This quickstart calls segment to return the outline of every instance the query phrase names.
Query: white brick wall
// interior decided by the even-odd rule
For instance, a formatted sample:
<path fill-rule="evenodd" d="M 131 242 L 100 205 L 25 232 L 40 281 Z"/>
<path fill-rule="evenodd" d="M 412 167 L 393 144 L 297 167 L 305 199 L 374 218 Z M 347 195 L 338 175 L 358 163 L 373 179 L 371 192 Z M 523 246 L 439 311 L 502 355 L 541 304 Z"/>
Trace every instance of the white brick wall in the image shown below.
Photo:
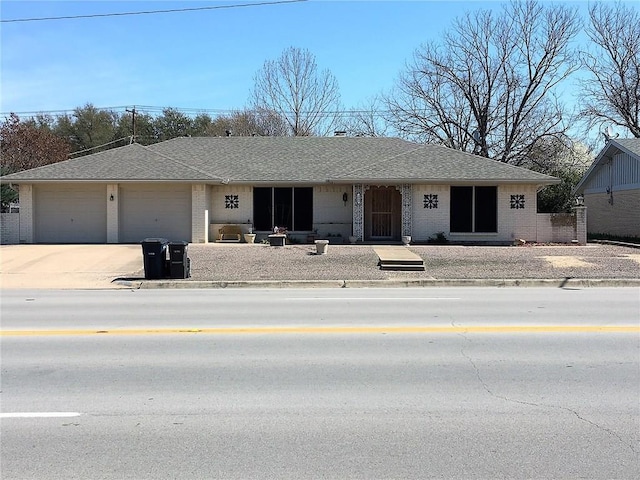
<path fill-rule="evenodd" d="M 412 201 L 413 205 L 412 212 L 412 219 L 413 223 L 412 234 L 412 241 L 425 242 L 431 237 L 435 237 L 436 233 L 443 232 L 448 237 L 450 236 L 449 227 L 450 198 L 449 194 L 450 190 L 448 185 L 413 185 Z M 435 199 L 434 195 L 437 195 L 437 208 L 426 208 L 424 204 L 424 199 L 425 195 L 432 195 L 430 205 L 435 206 Z"/>
<path fill-rule="evenodd" d="M 313 196 L 313 208 L 314 212 L 313 217 L 313 228 L 318 230 L 318 235 L 323 236 L 340 234 L 344 238 L 348 238 L 352 233 L 353 206 L 352 208 L 353 199 L 352 186 L 342 185 L 326 185 L 314 187 Z M 343 199 L 343 193 L 347 193 L 347 199 L 346 206 Z"/>
<path fill-rule="evenodd" d="M 450 229 L 450 185 L 413 185 L 413 227 L 412 236 L 414 241 L 423 242 L 443 231 L 448 239 L 456 241 L 471 241 L 486 242 L 490 241 L 507 242 L 520 238 L 530 241 L 536 241 L 536 233 L 537 187 L 533 185 L 527 185 L 499 186 L 497 191 L 498 225 L 498 233 L 459 233 L 451 234 Z M 524 208 L 511 209 L 511 195 L 524 195 Z M 425 195 L 437 195 L 437 208 L 431 208 L 425 207 Z"/>
<path fill-rule="evenodd" d="M 211 197 L 210 201 L 211 207 L 210 222 L 220 224 L 242 224 L 249 223 L 253 216 L 253 195 L 251 186 L 225 185 L 211 187 Z M 225 208 L 225 195 L 238 196 L 238 208 Z"/>
<path fill-rule="evenodd" d="M 498 186 L 498 234 L 495 240 L 502 241 L 512 241 L 516 239 L 523 239 L 529 242 L 535 242 L 537 239 L 537 186 L 533 185 L 508 185 L 508 186 Z M 524 208 L 511 208 L 511 195 L 524 195 Z"/>
<path fill-rule="evenodd" d="M 222 185 L 218 186 L 212 186 L 207 189 L 206 196 L 207 205 L 209 206 L 209 241 L 214 242 L 221 227 L 228 224 L 241 225 L 243 232 L 247 232 L 252 228 L 253 208 L 253 191 L 251 186 L 243 185 Z M 237 208 L 226 208 L 226 195 L 238 196 Z"/>
<path fill-rule="evenodd" d="M 19 229 L 20 229 L 20 213 L 0 213 L 0 244 L 15 244 L 19 243 L 20 235 Z"/>

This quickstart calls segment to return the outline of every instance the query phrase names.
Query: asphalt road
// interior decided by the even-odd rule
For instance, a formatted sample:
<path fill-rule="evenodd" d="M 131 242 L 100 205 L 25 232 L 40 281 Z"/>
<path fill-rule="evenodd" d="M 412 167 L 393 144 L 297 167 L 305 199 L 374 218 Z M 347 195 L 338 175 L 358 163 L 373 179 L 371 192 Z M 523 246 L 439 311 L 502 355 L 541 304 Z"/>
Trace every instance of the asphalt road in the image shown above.
<path fill-rule="evenodd" d="M 312 478 L 638 478 L 640 443 L 640 297 L 638 289 L 438 289 L 167 291 L 2 291 L 1 477 L 5 479 Z"/>

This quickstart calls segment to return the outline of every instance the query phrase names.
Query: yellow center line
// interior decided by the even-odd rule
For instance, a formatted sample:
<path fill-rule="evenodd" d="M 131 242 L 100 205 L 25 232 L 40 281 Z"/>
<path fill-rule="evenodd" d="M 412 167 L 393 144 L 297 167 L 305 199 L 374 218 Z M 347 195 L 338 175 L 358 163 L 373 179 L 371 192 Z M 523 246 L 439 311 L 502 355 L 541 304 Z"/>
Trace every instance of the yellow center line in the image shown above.
<path fill-rule="evenodd" d="M 640 325 L 625 325 L 615 326 L 593 325 L 577 325 L 557 326 L 549 325 L 499 326 L 488 326 L 483 326 L 340 326 L 305 326 L 287 327 L 283 326 L 255 327 L 180 328 L 134 329 L 95 330 L 89 329 L 43 330 L 0 330 L 0 336 L 66 336 L 89 335 L 145 335 L 168 334 L 202 334 L 225 335 L 259 334 L 400 334 L 441 333 L 445 334 L 476 333 L 622 333 L 640 333 Z"/>

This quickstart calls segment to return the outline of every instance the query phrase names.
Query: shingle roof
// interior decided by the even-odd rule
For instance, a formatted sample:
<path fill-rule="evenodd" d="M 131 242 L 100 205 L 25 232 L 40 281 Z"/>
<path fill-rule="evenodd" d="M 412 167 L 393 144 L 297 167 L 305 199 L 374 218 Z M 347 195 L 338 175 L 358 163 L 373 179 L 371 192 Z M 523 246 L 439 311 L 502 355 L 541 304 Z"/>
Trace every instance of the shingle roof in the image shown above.
<path fill-rule="evenodd" d="M 146 147 L 136 144 L 132 144 L 127 146 L 113 149 L 28 170 L 9 175 L 2 178 L 11 181 L 45 180 L 58 181 L 70 180 L 77 181 L 150 180 L 199 180 L 206 179 L 216 181 L 217 177 L 170 159 Z"/>
<path fill-rule="evenodd" d="M 239 183 L 285 182 L 296 183 L 353 182 L 402 182 L 406 183 L 429 182 L 445 183 L 475 181 L 479 182 L 548 184 L 557 182 L 556 178 L 437 145 L 421 145 L 394 138 L 316 137 L 198 137 L 194 138 L 178 138 L 146 147 L 134 144 L 6 176 L 3 180 L 15 182 L 46 181 L 197 181 L 208 183 L 228 182 Z"/>
<path fill-rule="evenodd" d="M 627 139 L 617 139 L 613 141 L 625 149 L 630 153 L 634 154 L 640 158 L 640 138 L 629 138 Z"/>

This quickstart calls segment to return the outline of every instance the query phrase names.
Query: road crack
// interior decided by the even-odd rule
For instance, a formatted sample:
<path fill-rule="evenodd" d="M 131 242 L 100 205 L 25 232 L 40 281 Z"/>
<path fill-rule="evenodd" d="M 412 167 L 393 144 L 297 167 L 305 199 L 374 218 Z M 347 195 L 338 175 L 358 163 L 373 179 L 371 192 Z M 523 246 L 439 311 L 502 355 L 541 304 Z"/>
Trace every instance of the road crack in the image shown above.
<path fill-rule="evenodd" d="M 577 411 L 571 408 L 560 405 L 544 403 L 530 402 L 514 399 L 494 392 L 482 377 L 480 369 L 470 355 L 465 350 L 464 345 L 460 351 L 461 355 L 467 360 L 472 367 L 479 382 L 482 387 L 490 396 L 503 401 L 521 405 L 534 407 L 560 410 L 571 414 L 581 421 L 617 439 L 622 444 L 629 448 L 636 455 L 638 452 L 634 444 L 627 441 L 618 433 L 610 429 L 588 419 L 584 417 Z M 471 343 L 465 332 L 462 332 L 457 334 L 463 338 L 466 343 Z M 455 328 L 454 322 L 452 324 Z"/>

